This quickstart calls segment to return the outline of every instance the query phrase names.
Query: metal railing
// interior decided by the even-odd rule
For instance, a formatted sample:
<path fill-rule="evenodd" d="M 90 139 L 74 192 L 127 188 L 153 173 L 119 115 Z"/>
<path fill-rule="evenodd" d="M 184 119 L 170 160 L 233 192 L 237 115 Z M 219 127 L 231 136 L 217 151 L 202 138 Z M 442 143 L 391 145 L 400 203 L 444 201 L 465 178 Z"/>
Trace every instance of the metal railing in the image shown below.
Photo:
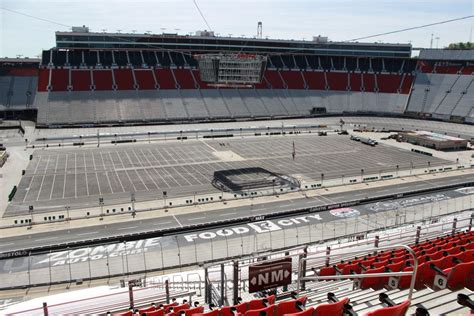
<path fill-rule="evenodd" d="M 393 250 L 397 248 L 401 248 L 407 250 L 413 259 L 413 271 L 401 272 L 373 273 L 365 274 L 336 275 L 326 276 L 313 276 L 305 277 L 305 271 L 303 271 L 304 263 L 311 257 L 301 258 L 298 263 L 298 269 L 297 290 L 298 294 L 301 288 L 301 283 L 307 281 L 323 280 L 346 279 L 356 279 L 397 276 L 411 276 L 411 280 L 409 289 L 408 298 L 410 301 L 412 298 L 413 290 L 415 285 L 418 267 L 418 260 L 415 253 L 409 246 L 403 245 L 395 245 L 391 246 L 381 247 L 369 249 L 366 251 L 377 251 L 390 249 Z M 345 255 L 355 254 L 362 253 L 359 249 L 358 251 L 354 251 L 344 252 Z"/>

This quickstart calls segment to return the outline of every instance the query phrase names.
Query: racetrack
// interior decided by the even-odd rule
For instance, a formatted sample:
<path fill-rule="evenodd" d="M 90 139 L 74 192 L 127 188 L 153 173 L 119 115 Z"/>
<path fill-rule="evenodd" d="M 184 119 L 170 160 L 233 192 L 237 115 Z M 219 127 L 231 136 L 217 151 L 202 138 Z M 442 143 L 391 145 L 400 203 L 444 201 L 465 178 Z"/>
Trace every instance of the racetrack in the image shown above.
<path fill-rule="evenodd" d="M 162 199 L 165 190 L 168 198 L 173 198 L 198 194 L 220 192 L 211 184 L 214 172 L 219 170 L 244 169 L 259 167 L 278 174 L 289 175 L 299 180 L 303 186 L 309 187 L 315 183 L 330 179 L 345 177 L 348 181 L 359 178 L 363 175 L 377 174 L 448 164 L 446 160 L 414 153 L 390 146 L 380 145 L 373 147 L 350 140 L 348 135 L 317 136 L 313 134 L 267 137 L 252 137 L 215 140 L 192 140 L 180 142 L 110 146 L 95 148 L 36 150 L 21 180 L 15 197 L 6 210 L 5 217 L 28 214 L 28 206 L 33 205 L 36 214 L 56 208 L 63 210 L 65 206 L 72 207 L 98 207 L 99 196 L 104 199 L 105 205 L 110 205 L 129 202 L 133 191 L 136 201 L 144 201 Z M 241 173 L 240 177 L 245 180 L 246 175 Z M 295 159 L 291 158 L 294 149 Z"/>
<path fill-rule="evenodd" d="M 20 258 L 4 259 L 0 260 L 0 275 L 8 287 L 68 282 L 93 278 L 102 278 L 188 266 L 270 251 L 340 238 L 401 224 L 413 222 L 472 208 L 473 188 L 431 193 L 389 201 L 359 205 L 300 215 L 217 228 L 210 228 L 204 230 L 123 243 L 107 244 L 92 247 L 70 248 L 61 251 L 38 254 Z"/>

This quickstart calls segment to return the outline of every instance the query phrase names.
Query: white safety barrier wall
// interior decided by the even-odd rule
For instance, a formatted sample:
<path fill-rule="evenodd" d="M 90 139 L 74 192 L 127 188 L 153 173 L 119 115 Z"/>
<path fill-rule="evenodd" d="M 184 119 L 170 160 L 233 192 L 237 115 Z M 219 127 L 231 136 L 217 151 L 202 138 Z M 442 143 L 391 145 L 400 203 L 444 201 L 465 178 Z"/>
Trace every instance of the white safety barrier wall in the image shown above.
<path fill-rule="evenodd" d="M 284 219 L 257 221 L 224 228 L 219 228 L 143 240 L 90 247 L 70 248 L 65 250 L 40 253 L 24 257 L 0 260 L 0 276 L 4 288 L 60 283 L 127 275 L 132 274 L 144 274 L 156 271 L 200 265 L 204 263 L 251 255 L 264 252 L 268 253 L 287 248 L 364 234 L 377 230 L 384 230 L 394 226 L 409 223 L 417 223 L 431 218 L 471 209 L 473 201 L 471 194 L 455 198 L 443 199 L 433 202 L 408 206 L 393 203 L 393 210 L 389 206 L 386 211 L 373 210 L 364 215 L 354 207 L 341 212 L 329 211 L 310 213 Z"/>

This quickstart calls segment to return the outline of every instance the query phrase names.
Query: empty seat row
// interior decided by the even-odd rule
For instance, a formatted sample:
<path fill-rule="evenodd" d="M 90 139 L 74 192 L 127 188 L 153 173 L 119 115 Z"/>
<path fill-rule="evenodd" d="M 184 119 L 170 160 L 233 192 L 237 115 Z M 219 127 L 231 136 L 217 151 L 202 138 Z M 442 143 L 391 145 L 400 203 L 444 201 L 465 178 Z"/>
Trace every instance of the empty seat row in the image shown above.
<path fill-rule="evenodd" d="M 462 232 L 451 236 L 439 237 L 435 239 L 426 241 L 417 245 L 411 245 L 414 250 L 419 264 L 416 276 L 415 288 L 422 288 L 426 286 L 456 289 L 465 287 L 474 288 L 474 232 Z M 318 270 L 312 269 L 320 276 L 384 273 L 389 272 L 408 272 L 413 271 L 413 259 L 405 249 L 387 252 L 382 252 L 360 258 L 356 257 L 349 261 L 342 261 L 337 264 L 329 265 Z M 396 278 L 392 278 L 386 277 L 374 277 L 358 279 L 356 285 L 362 289 L 366 288 L 379 289 L 390 287 L 406 288 L 410 286 L 411 276 L 404 276 Z"/>

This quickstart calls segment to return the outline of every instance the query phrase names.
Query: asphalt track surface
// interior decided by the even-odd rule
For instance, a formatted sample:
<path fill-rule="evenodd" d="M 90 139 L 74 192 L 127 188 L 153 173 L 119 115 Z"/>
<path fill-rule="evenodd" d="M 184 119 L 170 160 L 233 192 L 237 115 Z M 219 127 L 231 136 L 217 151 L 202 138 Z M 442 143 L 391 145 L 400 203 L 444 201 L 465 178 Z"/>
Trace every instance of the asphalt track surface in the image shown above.
<path fill-rule="evenodd" d="M 189 141 L 168 143 L 109 146 L 94 148 L 36 150 L 19 184 L 18 189 L 4 216 L 28 215 L 28 206 L 34 206 L 35 214 L 54 209 L 64 210 L 65 205 L 71 208 L 80 207 L 99 207 L 99 197 L 103 197 L 105 205 L 111 205 L 130 202 L 132 191 L 137 202 L 161 199 L 166 190 L 168 198 L 186 197 L 221 192 L 212 185 L 215 170 L 248 170 L 257 167 L 279 174 L 292 176 L 306 184 L 312 184 L 320 181 L 344 177 L 348 180 L 365 175 L 393 172 L 431 166 L 438 166 L 449 163 L 445 160 L 419 154 L 382 144 L 372 147 L 349 139 L 349 135 L 331 135 L 323 137 L 313 134 L 255 138 Z M 237 180 L 242 181 L 248 180 L 248 175 L 242 172 Z M 293 150 L 296 158 L 292 159 Z"/>
<path fill-rule="evenodd" d="M 203 224 L 221 223 L 238 218 L 258 216 L 291 210 L 303 209 L 352 201 L 385 196 L 392 196 L 402 193 L 407 193 L 428 190 L 435 190 L 441 187 L 474 182 L 474 174 L 470 173 L 465 175 L 441 178 L 428 181 L 424 180 L 410 183 L 403 183 L 375 188 L 371 188 L 331 194 L 308 198 L 303 197 L 286 201 L 279 201 L 257 205 L 250 208 L 248 206 L 227 208 L 218 210 L 196 213 L 162 217 L 154 219 L 127 221 L 127 222 L 93 226 L 67 230 L 55 231 L 15 237 L 2 238 L 0 246 L 0 253 L 58 245 L 58 240 L 62 243 L 71 243 L 79 241 L 92 241 L 96 239 L 155 231 L 157 232 L 175 228 L 179 229 L 188 226 Z"/>

